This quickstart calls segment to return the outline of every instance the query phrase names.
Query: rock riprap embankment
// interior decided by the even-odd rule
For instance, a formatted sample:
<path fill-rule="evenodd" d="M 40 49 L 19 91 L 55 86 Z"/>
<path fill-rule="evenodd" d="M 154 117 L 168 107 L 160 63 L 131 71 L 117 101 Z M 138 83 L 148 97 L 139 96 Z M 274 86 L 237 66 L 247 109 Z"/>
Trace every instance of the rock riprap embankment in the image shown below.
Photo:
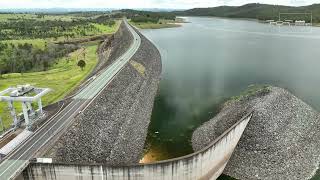
<path fill-rule="evenodd" d="M 198 128 L 193 134 L 192 140 L 192 144 L 195 151 L 199 150 L 204 147 L 221 134 L 233 124 L 242 118 L 241 117 L 253 110 L 253 116 L 238 144 L 224 172 L 226 174 L 238 179 L 265 179 L 272 180 L 279 179 L 301 180 L 311 178 L 315 172 L 319 164 L 320 158 L 320 118 L 319 113 L 314 110 L 308 105 L 287 91 L 283 89 L 275 87 L 265 87 L 253 93 L 230 101 L 225 104 L 218 115 Z"/>
<path fill-rule="evenodd" d="M 99 58 L 99 62 L 92 73 L 91 76 L 95 74 L 98 71 L 106 67 L 111 64 L 119 57 L 130 47 L 130 43 L 128 43 L 133 41 L 133 37 L 129 30 L 123 22 L 122 22 L 119 27 L 118 31 L 115 34 L 107 36 L 104 41 L 100 45 L 98 51 Z"/>
<path fill-rule="evenodd" d="M 130 61 L 114 79 L 82 114 L 76 120 L 63 136 L 58 140 L 50 151 L 45 155 L 52 157 L 56 162 L 91 163 L 102 163 L 112 165 L 126 165 L 139 162 L 142 155 L 153 106 L 154 99 L 157 91 L 161 72 L 161 57 L 159 51 L 151 42 L 141 35 L 142 42 L 140 48 Z"/>

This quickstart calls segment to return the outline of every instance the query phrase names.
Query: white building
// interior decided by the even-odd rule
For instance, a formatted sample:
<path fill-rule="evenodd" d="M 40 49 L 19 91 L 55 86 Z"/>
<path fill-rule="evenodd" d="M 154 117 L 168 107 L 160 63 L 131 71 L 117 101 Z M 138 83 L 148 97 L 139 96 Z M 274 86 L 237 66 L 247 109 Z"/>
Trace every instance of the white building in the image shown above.
<path fill-rule="evenodd" d="M 297 20 L 296 22 L 295 20 L 295 25 L 298 26 L 305 26 L 306 24 L 306 22 L 302 20 Z"/>

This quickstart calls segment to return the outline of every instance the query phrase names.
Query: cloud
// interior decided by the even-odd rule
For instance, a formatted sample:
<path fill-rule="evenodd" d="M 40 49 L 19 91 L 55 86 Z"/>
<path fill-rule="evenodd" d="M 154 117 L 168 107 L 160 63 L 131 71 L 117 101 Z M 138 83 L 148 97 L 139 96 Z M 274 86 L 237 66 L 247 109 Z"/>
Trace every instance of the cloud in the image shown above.
<path fill-rule="evenodd" d="M 256 2 L 269 4 L 273 4 L 290 5 L 295 6 L 306 5 L 319 2 L 319 0 L 133 0 L 72 0 L 0 0 L 0 8 L 50 8 L 54 7 L 75 8 L 172 8 L 176 9 L 183 8 L 183 9 L 197 7 L 211 7 L 225 5 L 241 5 L 249 3 L 256 3 Z"/>

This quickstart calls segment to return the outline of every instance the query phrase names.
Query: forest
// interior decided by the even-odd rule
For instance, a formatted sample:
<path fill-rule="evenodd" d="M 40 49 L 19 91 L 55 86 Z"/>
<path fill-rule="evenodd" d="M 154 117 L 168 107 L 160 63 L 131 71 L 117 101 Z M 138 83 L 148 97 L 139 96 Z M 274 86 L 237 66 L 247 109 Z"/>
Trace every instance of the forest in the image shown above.
<path fill-rule="evenodd" d="M 51 65 L 58 59 L 74 51 L 80 47 L 72 44 L 66 45 L 58 45 L 50 43 L 45 45 L 44 50 L 27 43 L 21 44 L 16 45 L 11 43 L 0 43 L 0 78 L 2 74 L 13 73 L 21 73 L 33 71 L 44 71 L 48 70 Z"/>
<path fill-rule="evenodd" d="M 101 24 L 109 27 L 114 25 L 115 21 L 110 18 L 109 16 L 105 15 L 99 16 L 95 18 L 75 19 L 70 21 L 60 20 L 41 20 L 41 18 L 44 18 L 44 15 L 40 14 L 39 13 L 38 18 L 30 19 L 20 18 L 22 17 L 16 18 L 8 18 L 7 21 L 0 22 L 0 41 L 3 40 L 20 39 L 51 38 L 65 37 L 66 38 L 73 38 L 81 36 L 85 36 L 90 34 L 90 32 L 97 32 L 100 30 L 94 24 Z"/>
<path fill-rule="evenodd" d="M 158 23 L 160 19 L 169 20 L 174 20 L 176 19 L 176 15 L 174 13 L 166 12 L 159 12 L 141 11 L 132 10 L 126 9 L 128 10 L 121 10 L 122 15 L 125 16 L 132 21 L 137 23 L 148 22 L 154 23 Z"/>
<path fill-rule="evenodd" d="M 106 30 L 113 30 L 116 25 L 116 21 L 107 14 L 97 15 L 93 13 L 90 17 L 88 13 L 79 17 L 79 13 L 75 16 L 69 15 L 61 16 L 63 15 L 34 14 L 4 14 L 0 15 L 4 20 L 0 21 L 0 79 L 3 74 L 14 73 L 20 73 L 42 71 L 48 70 L 59 58 L 63 57 L 79 48 L 79 45 L 75 44 L 66 44 L 52 41 L 63 40 L 67 40 L 75 38 L 91 36 L 106 33 Z M 41 41 L 41 45 L 37 45 L 37 41 Z"/>
<path fill-rule="evenodd" d="M 277 20 L 279 19 L 279 13 L 313 13 L 313 22 L 320 23 L 320 4 L 316 4 L 308 6 L 296 7 L 287 6 L 271 5 L 266 4 L 252 3 L 253 4 L 248 4 L 241 6 L 224 6 L 208 8 L 196 8 L 184 11 L 179 11 L 173 12 L 177 15 L 182 16 L 214 16 L 218 17 L 239 18 L 246 18 L 262 20 L 266 20 L 270 19 Z M 309 23 L 311 18 L 310 15 L 305 16 L 301 16 L 294 15 L 286 18 L 293 20 L 304 20 Z"/>

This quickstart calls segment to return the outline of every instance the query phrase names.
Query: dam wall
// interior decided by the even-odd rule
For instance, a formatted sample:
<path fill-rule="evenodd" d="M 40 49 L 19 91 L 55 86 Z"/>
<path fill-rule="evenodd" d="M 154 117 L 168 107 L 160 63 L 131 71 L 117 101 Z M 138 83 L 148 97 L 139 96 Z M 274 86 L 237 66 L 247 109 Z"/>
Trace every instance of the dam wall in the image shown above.
<path fill-rule="evenodd" d="M 55 162 L 62 163 L 100 163 L 108 165 L 122 165 L 138 163 L 143 154 L 144 146 L 152 111 L 154 99 L 157 92 L 162 69 L 161 58 L 159 51 L 147 38 L 140 34 L 141 38 L 141 44 L 138 50 L 130 60 L 106 87 L 101 92 L 92 102 L 88 108 L 76 117 L 73 124 L 61 136 L 46 152 L 40 155 L 42 157 L 51 157 Z M 111 50 L 111 54 L 106 62 L 111 62 L 122 53 L 126 51 L 127 44 L 130 44 L 130 33 L 126 26 L 122 24 L 119 31 L 115 36 L 115 42 L 119 43 Z"/>
<path fill-rule="evenodd" d="M 44 179 L 53 180 L 99 180 L 103 179 L 124 180 L 134 179 L 139 180 L 147 180 L 151 179 L 156 180 L 171 180 L 182 179 L 186 180 L 205 179 L 215 179 L 220 176 L 245 129 L 252 116 L 251 113 L 244 117 L 226 131 L 213 142 L 209 145 L 201 150 L 192 154 L 179 158 L 147 164 L 141 164 L 129 166 L 110 166 L 95 164 L 91 165 L 71 164 L 64 164 L 60 163 L 56 164 L 30 164 L 22 174 L 19 179 L 44 180 Z"/>

